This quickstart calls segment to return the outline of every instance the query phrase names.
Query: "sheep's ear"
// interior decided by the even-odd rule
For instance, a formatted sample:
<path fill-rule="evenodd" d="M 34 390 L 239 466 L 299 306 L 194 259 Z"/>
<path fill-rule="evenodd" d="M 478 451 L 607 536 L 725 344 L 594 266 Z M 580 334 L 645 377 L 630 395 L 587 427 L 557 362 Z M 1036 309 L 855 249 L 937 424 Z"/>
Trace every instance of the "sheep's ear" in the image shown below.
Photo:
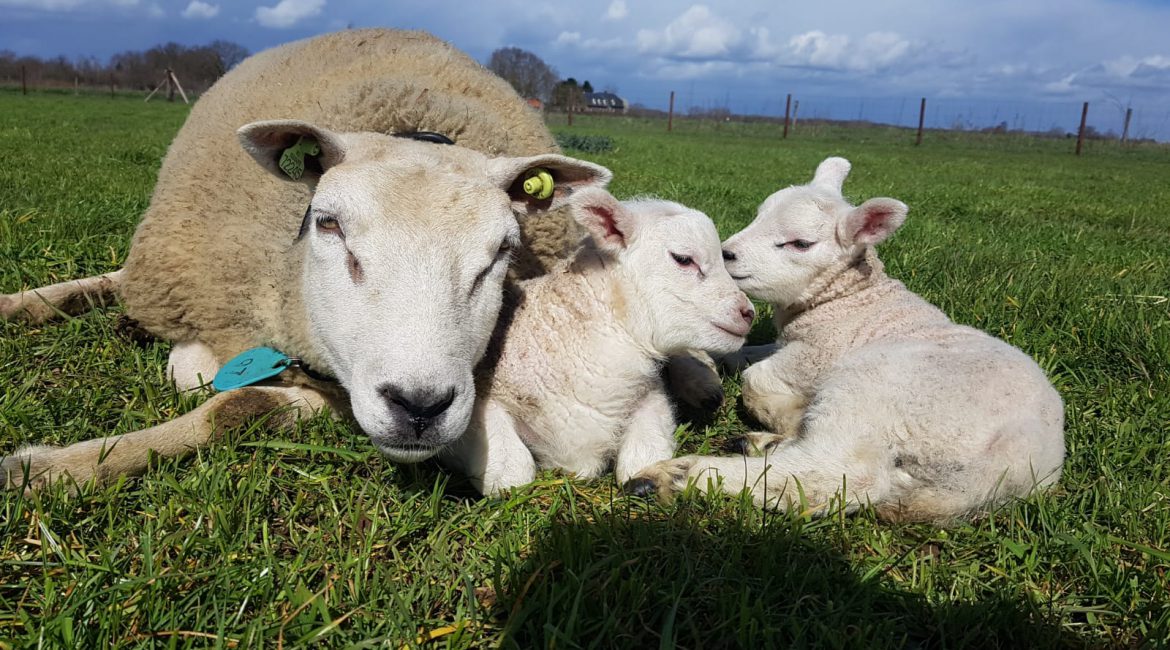
<path fill-rule="evenodd" d="M 556 154 L 548 154 L 523 158 L 490 158 L 488 173 L 492 180 L 509 194 L 515 211 L 522 213 L 529 213 L 546 211 L 560 207 L 575 191 L 588 187 L 606 187 L 613 175 L 608 169 L 595 164 Z"/>
<path fill-rule="evenodd" d="M 839 157 L 830 157 L 821 162 L 816 170 L 812 184 L 821 186 L 841 192 L 843 188 L 843 184 L 851 169 L 851 163 L 846 159 Z"/>
<path fill-rule="evenodd" d="M 843 241 L 847 244 L 873 245 L 882 242 L 903 224 L 909 208 L 902 202 L 889 198 L 875 198 L 867 201 L 851 210 L 841 224 L 840 234 Z"/>
<path fill-rule="evenodd" d="M 634 232 L 636 225 L 636 218 L 633 212 L 604 189 L 598 188 L 586 188 L 576 193 L 570 201 L 571 210 L 576 221 L 584 227 L 600 250 L 615 253 L 625 248 Z"/>
<path fill-rule="evenodd" d="M 306 122 L 294 120 L 276 120 L 250 123 L 240 128 L 237 133 L 243 148 L 267 170 L 285 180 L 299 181 L 313 184 L 329 168 L 341 162 L 345 156 L 345 147 L 340 137 L 335 133 Z"/>

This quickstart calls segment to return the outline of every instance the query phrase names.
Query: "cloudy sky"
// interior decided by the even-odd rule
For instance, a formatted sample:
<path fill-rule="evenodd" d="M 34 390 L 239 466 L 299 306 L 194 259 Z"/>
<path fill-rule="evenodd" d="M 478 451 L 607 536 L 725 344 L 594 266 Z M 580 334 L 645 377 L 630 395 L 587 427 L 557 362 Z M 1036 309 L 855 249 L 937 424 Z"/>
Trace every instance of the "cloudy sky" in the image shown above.
<path fill-rule="evenodd" d="M 221 37 L 255 51 L 297 38 L 348 27 L 390 26 L 423 29 L 445 38 L 482 61 L 497 47 L 518 46 L 535 52 L 565 76 L 590 80 L 596 88 L 613 88 L 629 100 L 664 109 L 671 89 L 677 92 L 677 109 L 725 107 L 747 113 L 782 114 L 787 92 L 802 101 L 800 116 L 873 119 L 906 124 L 916 122 L 918 97 L 927 96 L 929 124 L 980 126 L 1002 122 L 1029 129 L 1074 128 L 1083 101 L 1091 102 L 1090 121 L 1100 129 L 1119 131 L 1126 106 L 1135 109 L 1134 135 L 1170 139 L 1170 0 L 823 0 L 802 3 L 755 0 L 684 2 L 653 0 L 476 0 L 0 0 L 0 48 L 40 56 L 107 56 L 168 41 L 199 45 Z"/>

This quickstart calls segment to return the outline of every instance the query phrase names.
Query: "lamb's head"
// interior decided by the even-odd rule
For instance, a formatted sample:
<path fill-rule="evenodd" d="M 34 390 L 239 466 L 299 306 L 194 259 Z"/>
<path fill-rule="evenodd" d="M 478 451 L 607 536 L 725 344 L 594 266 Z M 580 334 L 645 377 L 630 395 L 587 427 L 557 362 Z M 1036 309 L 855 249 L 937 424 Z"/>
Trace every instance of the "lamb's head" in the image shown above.
<path fill-rule="evenodd" d="M 238 132 L 245 148 L 264 166 L 280 177 L 300 176 L 315 189 L 293 249 L 303 257 L 299 286 L 312 350 L 292 350 L 337 378 L 348 391 L 355 420 L 384 454 L 403 462 L 424 460 L 461 436 L 468 425 L 475 397 L 473 370 L 484 355 L 502 303 L 502 287 L 512 250 L 520 244 L 516 211 L 536 213 L 558 207 L 577 187 L 606 184 L 611 174 L 601 167 L 554 154 L 523 158 L 489 158 L 470 149 L 372 133 L 334 133 L 304 122 L 278 121 L 249 124 Z M 524 181 L 535 170 L 546 171 L 554 183 L 535 188 Z"/>
<path fill-rule="evenodd" d="M 850 164 L 845 158 L 827 158 L 818 167 L 813 181 L 806 185 L 788 187 L 773 194 L 762 203 L 754 222 L 724 242 L 723 254 L 728 269 L 741 288 L 753 297 L 785 308 L 796 306 L 808 297 L 806 293 L 831 280 L 827 275 L 844 268 L 864 254 L 866 248 L 884 240 L 902 224 L 908 208 L 899 201 L 888 198 L 871 199 L 856 207 L 848 203 L 842 195 L 843 183 L 850 170 Z"/>
<path fill-rule="evenodd" d="M 664 356 L 692 349 L 702 349 L 721 356 L 741 348 L 754 316 L 753 306 L 728 273 L 722 261 L 719 236 L 711 219 L 702 213 L 673 202 L 648 199 L 620 202 L 601 188 L 587 188 L 577 193 L 571 201 L 575 217 L 587 230 L 604 263 L 614 265 L 613 271 L 620 280 L 619 289 L 627 294 L 615 299 L 615 311 L 622 312 L 633 335 L 643 341 L 656 353 Z"/>

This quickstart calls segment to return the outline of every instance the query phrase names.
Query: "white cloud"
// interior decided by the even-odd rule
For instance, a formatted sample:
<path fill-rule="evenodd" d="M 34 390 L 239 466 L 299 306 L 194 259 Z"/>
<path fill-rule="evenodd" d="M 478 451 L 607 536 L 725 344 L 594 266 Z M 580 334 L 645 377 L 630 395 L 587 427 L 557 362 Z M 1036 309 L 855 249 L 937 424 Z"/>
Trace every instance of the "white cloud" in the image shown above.
<path fill-rule="evenodd" d="M 44 11 L 68 11 L 86 5 L 112 5 L 124 7 L 132 7 L 138 4 L 140 0 L 0 0 L 0 7 L 7 7 L 31 9 L 36 9 Z"/>
<path fill-rule="evenodd" d="M 219 13 L 220 9 L 219 5 L 210 4 L 197 0 L 192 0 L 182 13 L 182 17 L 188 19 L 210 19 L 215 17 Z"/>
<path fill-rule="evenodd" d="M 855 72 L 868 72 L 886 69 L 900 63 L 907 62 L 915 48 L 910 41 L 893 32 L 870 32 L 854 42 L 847 34 L 827 34 L 817 29 L 791 37 L 789 41 L 788 57 L 785 62 L 794 65 Z"/>
<path fill-rule="evenodd" d="M 615 21 L 625 18 L 628 14 L 628 8 L 626 2 L 623 0 L 614 0 L 609 6 L 606 13 L 603 18 L 606 20 Z"/>
<path fill-rule="evenodd" d="M 275 6 L 269 7 L 261 6 L 256 9 L 255 18 L 262 26 L 272 28 L 287 28 L 306 18 L 320 14 L 325 4 L 325 0 L 281 0 Z"/>
<path fill-rule="evenodd" d="M 640 52 L 678 58 L 708 59 L 728 57 L 740 44 L 743 38 L 743 32 L 728 20 L 715 14 L 705 5 L 694 5 L 661 30 L 641 29 L 635 39 Z"/>
<path fill-rule="evenodd" d="M 1055 94 L 1070 94 L 1092 89 L 1108 91 L 1152 91 L 1161 92 L 1170 85 L 1170 57 L 1162 55 L 1154 55 L 1140 58 L 1127 55 L 1114 59 L 1104 61 L 1065 75 L 1044 85 L 1042 90 Z"/>

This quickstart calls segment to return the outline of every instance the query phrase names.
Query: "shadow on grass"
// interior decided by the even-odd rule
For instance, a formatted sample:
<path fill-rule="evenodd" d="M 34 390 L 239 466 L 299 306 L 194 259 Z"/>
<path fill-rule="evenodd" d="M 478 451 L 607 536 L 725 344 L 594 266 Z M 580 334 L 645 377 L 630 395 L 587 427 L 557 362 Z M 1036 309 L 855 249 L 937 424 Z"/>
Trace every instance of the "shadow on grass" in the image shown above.
<path fill-rule="evenodd" d="M 801 524 L 782 517 L 766 517 L 763 526 L 683 509 L 668 519 L 624 518 L 616 513 L 592 522 L 554 523 L 525 559 L 497 575 L 498 608 L 502 617 L 504 647 L 531 648 L 689 647 L 879 647 L 914 648 L 997 647 L 1004 648 L 1087 647 L 1086 641 L 1046 621 L 1044 613 L 1033 604 L 1006 597 L 966 604 L 931 603 L 918 594 L 900 590 L 879 576 L 867 579 L 838 551 L 812 540 Z"/>

